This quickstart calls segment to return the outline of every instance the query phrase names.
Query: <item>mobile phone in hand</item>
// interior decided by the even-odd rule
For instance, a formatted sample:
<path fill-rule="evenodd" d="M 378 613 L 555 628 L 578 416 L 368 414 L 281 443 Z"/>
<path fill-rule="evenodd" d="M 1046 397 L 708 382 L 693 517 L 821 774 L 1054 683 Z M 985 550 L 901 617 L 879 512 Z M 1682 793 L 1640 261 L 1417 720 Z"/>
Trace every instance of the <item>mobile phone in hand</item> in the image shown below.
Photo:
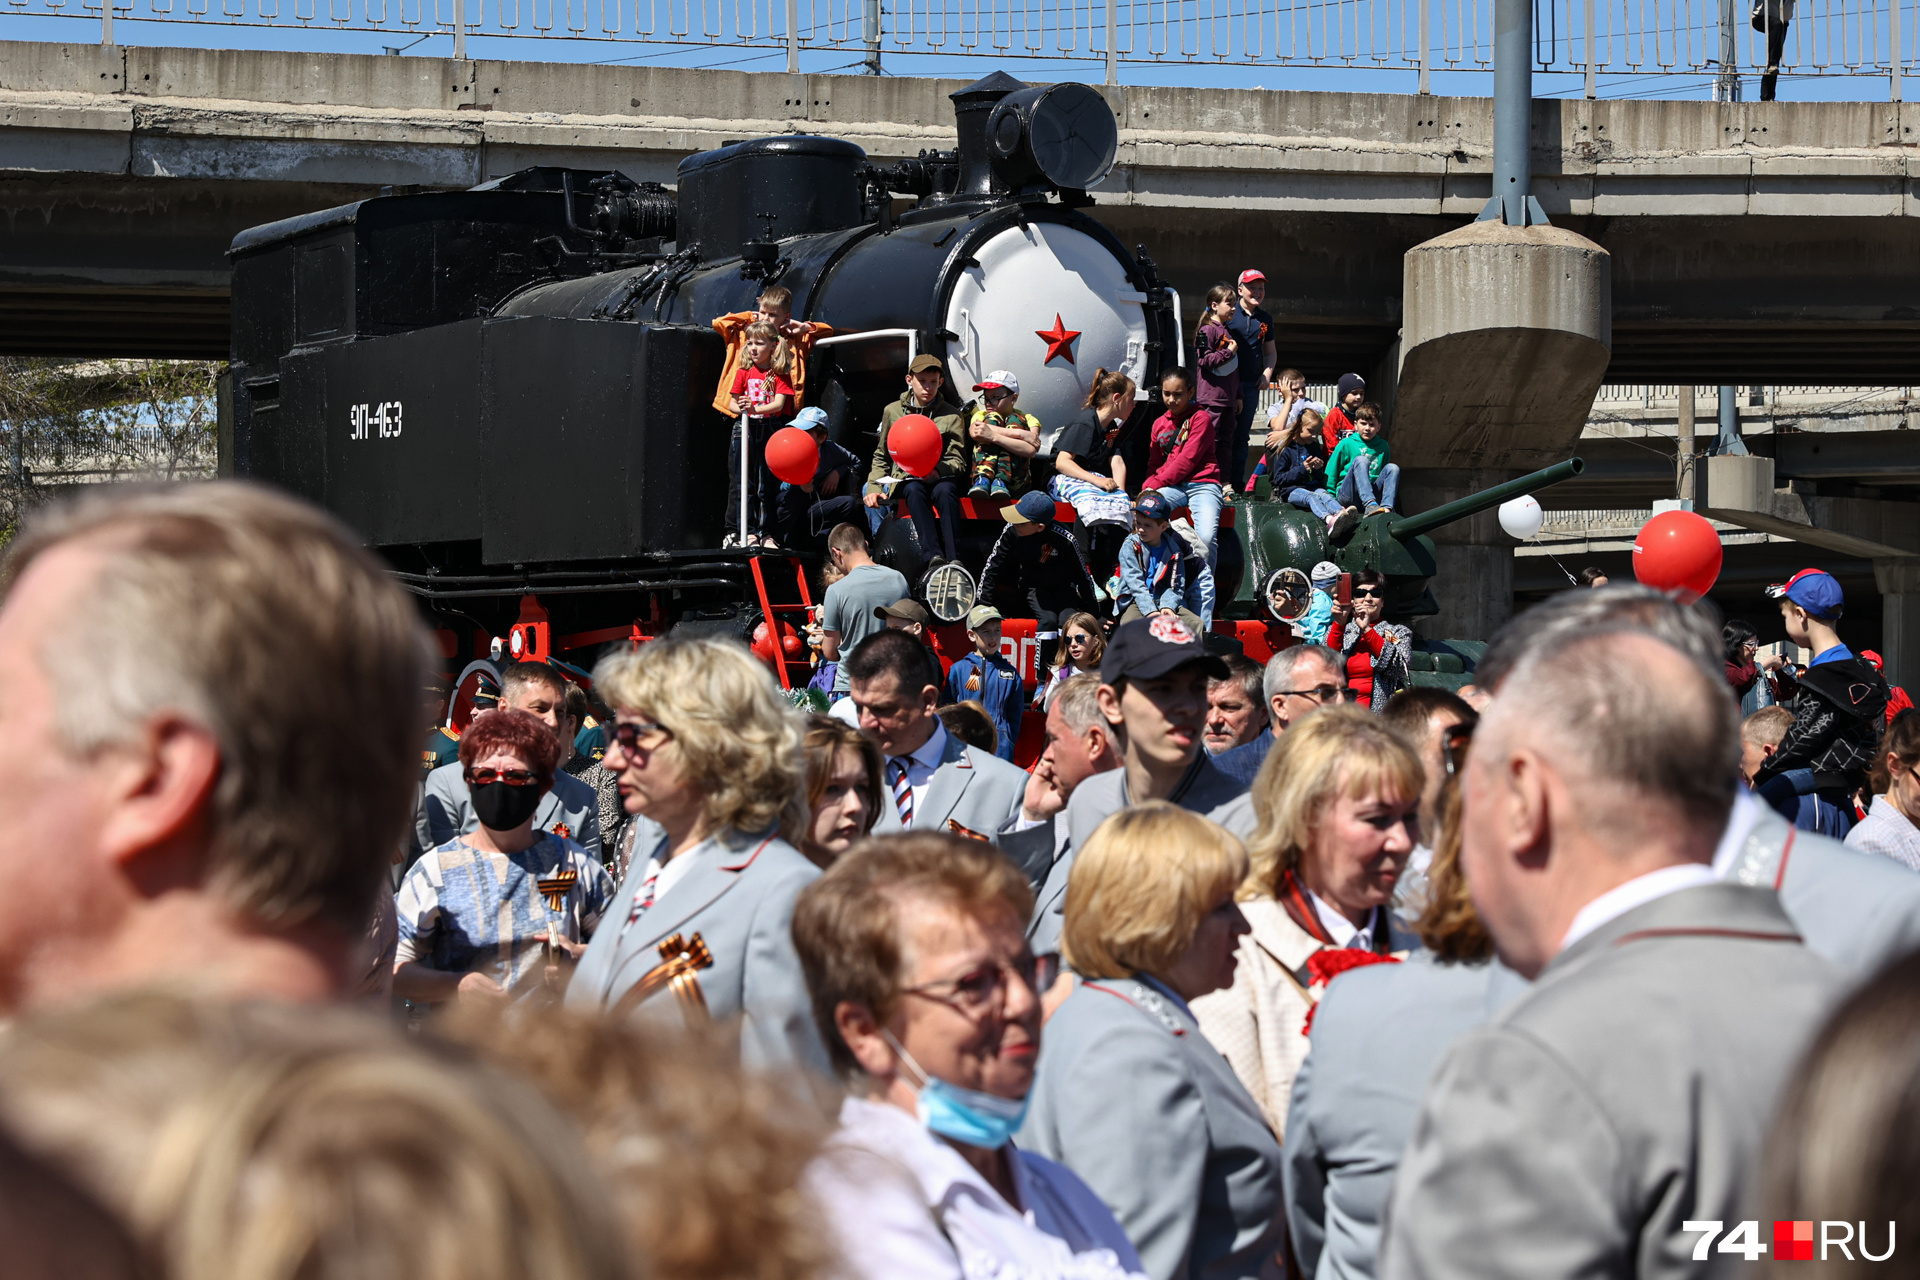
<path fill-rule="evenodd" d="M 1350 605 L 1352 596 L 1352 574 L 1342 572 L 1339 576 L 1337 587 L 1336 601 L 1339 606 L 1346 607 Z"/>

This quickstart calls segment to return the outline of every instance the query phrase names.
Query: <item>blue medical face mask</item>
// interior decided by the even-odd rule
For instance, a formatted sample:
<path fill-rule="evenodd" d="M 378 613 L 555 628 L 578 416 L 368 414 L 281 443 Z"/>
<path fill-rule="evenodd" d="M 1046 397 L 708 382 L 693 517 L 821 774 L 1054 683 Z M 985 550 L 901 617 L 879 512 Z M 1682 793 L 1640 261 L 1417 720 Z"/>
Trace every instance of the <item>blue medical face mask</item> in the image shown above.
<path fill-rule="evenodd" d="M 917 1117 L 929 1131 L 954 1141 L 994 1150 L 1006 1144 L 1019 1129 L 1028 1110 L 1030 1098 L 1008 1099 L 965 1088 L 929 1076 L 888 1031 L 881 1032 L 920 1082 L 917 1092 Z"/>

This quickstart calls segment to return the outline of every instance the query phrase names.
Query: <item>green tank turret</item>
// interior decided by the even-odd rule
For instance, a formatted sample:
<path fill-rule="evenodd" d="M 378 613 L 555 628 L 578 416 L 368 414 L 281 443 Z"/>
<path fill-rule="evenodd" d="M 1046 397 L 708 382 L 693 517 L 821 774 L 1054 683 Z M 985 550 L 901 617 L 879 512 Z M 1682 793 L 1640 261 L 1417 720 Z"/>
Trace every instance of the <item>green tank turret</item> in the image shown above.
<path fill-rule="evenodd" d="M 1585 463 L 1576 457 L 1416 515 L 1380 513 L 1362 519 L 1343 540 L 1330 539 L 1325 521 L 1280 499 L 1258 496 L 1236 502 L 1238 527 L 1245 540 L 1245 566 L 1234 598 L 1252 613 L 1290 621 L 1306 604 L 1306 577 L 1320 561 L 1332 561 L 1344 574 L 1373 569 L 1387 578 L 1386 618 L 1406 623 L 1440 611 L 1428 585 L 1437 569 L 1434 544 L 1426 534 L 1441 527 L 1494 508 L 1511 499 L 1580 475 Z"/>

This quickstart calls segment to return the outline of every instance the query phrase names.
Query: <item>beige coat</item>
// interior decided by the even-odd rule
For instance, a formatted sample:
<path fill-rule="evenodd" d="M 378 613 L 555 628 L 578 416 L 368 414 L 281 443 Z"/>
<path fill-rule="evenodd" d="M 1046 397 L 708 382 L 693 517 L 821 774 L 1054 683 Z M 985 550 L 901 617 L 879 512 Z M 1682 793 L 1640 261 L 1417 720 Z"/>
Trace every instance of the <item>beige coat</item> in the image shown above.
<path fill-rule="evenodd" d="M 1304 1029 L 1310 1012 L 1324 988 L 1311 984 L 1307 959 L 1325 946 L 1299 927 L 1273 897 L 1264 896 L 1239 904 L 1253 931 L 1240 940 L 1234 985 L 1192 1001 L 1193 1011 L 1204 1035 L 1230 1064 L 1259 1106 L 1276 1135 L 1283 1137 L 1293 1083 L 1310 1045 Z M 1391 953 L 1402 956 L 1419 943 L 1402 929 L 1399 919 L 1389 915 Z"/>

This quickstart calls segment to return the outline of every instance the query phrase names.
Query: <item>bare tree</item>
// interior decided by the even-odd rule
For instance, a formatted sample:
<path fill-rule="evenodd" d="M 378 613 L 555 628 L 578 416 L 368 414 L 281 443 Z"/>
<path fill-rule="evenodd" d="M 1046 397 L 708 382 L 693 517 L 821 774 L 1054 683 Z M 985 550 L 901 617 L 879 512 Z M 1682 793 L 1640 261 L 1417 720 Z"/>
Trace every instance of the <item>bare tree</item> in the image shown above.
<path fill-rule="evenodd" d="M 174 481 L 211 476 L 215 467 L 217 416 L 215 386 L 220 366 L 207 362 L 126 360 L 83 361 L 0 356 L 0 430 L 5 432 L 4 454 L 0 456 L 0 535 L 10 537 L 25 512 L 53 491 L 78 484 L 137 479 Z"/>

